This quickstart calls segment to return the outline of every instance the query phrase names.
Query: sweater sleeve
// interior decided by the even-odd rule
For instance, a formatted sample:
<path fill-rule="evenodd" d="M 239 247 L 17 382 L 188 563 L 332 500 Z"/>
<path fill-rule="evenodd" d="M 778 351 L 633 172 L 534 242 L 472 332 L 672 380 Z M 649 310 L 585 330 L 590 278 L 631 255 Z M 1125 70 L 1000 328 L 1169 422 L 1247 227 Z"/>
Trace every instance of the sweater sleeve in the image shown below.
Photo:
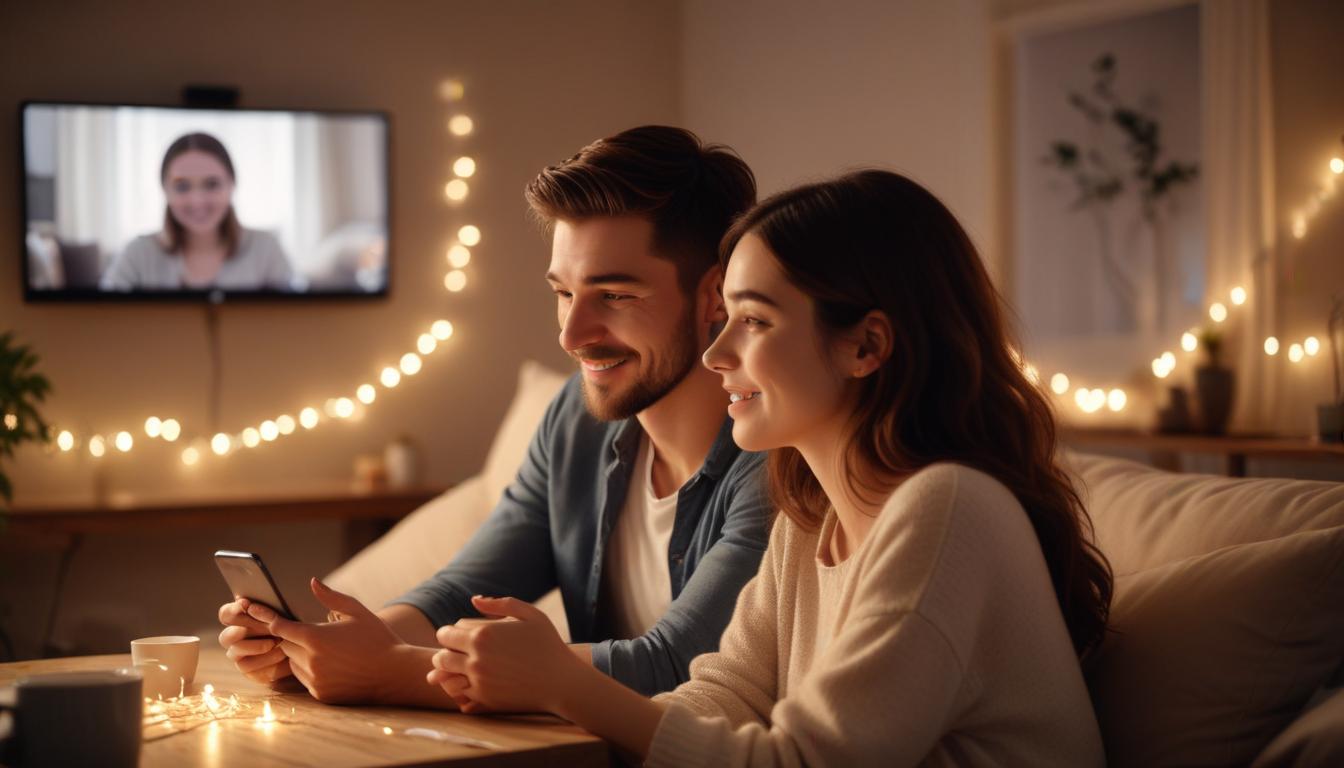
<path fill-rule="evenodd" d="M 774 706 L 767 719 L 735 722 L 689 706 L 678 696 L 666 698 L 667 708 L 655 734 L 646 766 L 714 765 L 729 766 L 869 765 L 898 766 L 917 765 L 931 750 L 945 731 L 964 679 L 962 666 L 942 632 L 916 612 L 898 615 L 879 613 L 849 620 L 799 686 Z"/>
<path fill-rule="evenodd" d="M 677 705 L 697 714 L 722 718 L 732 725 L 765 722 L 777 698 L 778 680 L 778 567 L 782 561 L 783 539 L 787 524 L 781 521 L 773 527 L 768 546 L 757 573 L 740 591 L 732 617 L 720 640 L 719 651 L 703 654 L 692 661 L 690 667 L 691 679 L 671 692 L 655 698 L 670 705 Z"/>

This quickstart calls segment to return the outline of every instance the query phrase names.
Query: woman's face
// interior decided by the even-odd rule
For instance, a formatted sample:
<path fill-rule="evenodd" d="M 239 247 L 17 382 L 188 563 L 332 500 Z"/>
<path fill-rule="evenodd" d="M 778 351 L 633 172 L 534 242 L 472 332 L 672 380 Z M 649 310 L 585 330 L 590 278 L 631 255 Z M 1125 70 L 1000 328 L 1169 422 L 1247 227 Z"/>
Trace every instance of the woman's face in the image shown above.
<path fill-rule="evenodd" d="M 848 372 L 839 370 L 837 343 L 824 338 L 817 324 L 814 301 L 789 281 L 772 253 L 759 236 L 749 233 L 739 241 L 729 260 L 724 279 L 723 293 L 729 316 L 725 328 L 704 355 L 704 364 L 722 376 L 725 389 L 730 393 L 729 415 L 734 419 L 733 438 L 744 450 L 757 451 L 841 438 L 850 409 Z"/>
<path fill-rule="evenodd" d="M 216 233 L 230 207 L 234 183 L 227 169 L 214 155 L 198 150 L 187 150 L 169 162 L 164 183 L 164 188 L 168 207 L 174 219 L 193 235 L 211 235 Z"/>

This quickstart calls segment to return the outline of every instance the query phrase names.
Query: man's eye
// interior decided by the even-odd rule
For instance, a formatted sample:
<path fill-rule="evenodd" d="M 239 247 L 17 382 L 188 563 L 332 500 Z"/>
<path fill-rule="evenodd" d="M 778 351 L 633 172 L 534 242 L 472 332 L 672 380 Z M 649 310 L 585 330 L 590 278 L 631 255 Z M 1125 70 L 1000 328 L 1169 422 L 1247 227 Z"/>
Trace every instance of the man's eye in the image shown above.
<path fill-rule="evenodd" d="M 560 289 L 553 289 L 553 293 L 558 297 L 567 299 L 572 297 L 572 294 L 570 292 Z"/>
<path fill-rule="evenodd" d="M 617 301 L 626 300 L 632 298 L 632 296 L 612 293 L 605 293 L 603 296 L 604 299 L 610 301 Z"/>

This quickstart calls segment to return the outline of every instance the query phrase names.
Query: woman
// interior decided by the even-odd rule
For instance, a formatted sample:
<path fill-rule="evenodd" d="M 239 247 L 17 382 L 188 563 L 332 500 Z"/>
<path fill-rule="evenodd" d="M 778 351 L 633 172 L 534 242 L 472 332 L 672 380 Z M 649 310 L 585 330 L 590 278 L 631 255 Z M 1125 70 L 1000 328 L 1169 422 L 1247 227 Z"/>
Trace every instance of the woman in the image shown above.
<path fill-rule="evenodd" d="M 1109 567 L 1085 537 L 1089 524 L 1076 494 L 1054 461 L 1054 427 L 1047 401 L 1014 364 L 995 291 L 967 235 L 946 208 L 922 187 L 892 172 L 865 171 L 775 195 L 744 216 L 724 240 L 727 325 L 703 359 L 724 378 L 735 440 L 746 450 L 770 449 L 769 490 L 781 511 L 759 573 L 743 590 L 719 651 L 694 660 L 689 683 L 652 700 L 643 699 L 575 660 L 537 609 L 510 599 L 475 599 L 481 613 L 513 620 L 444 627 L 429 681 L 443 686 L 465 711 L 542 708 L 565 717 L 653 765 L 1101 765 L 1103 747 L 1078 662 L 1104 633 L 1111 591 Z"/>
<path fill-rule="evenodd" d="M 236 180 L 229 154 L 219 140 L 205 133 L 189 133 L 171 143 L 161 165 L 160 178 L 167 202 L 162 232 L 136 237 L 104 273 L 99 286 L 104 290 L 177 290 L 186 289 L 266 290 L 289 291 L 293 272 L 276 238 L 268 233 L 241 227 L 231 203 Z"/>

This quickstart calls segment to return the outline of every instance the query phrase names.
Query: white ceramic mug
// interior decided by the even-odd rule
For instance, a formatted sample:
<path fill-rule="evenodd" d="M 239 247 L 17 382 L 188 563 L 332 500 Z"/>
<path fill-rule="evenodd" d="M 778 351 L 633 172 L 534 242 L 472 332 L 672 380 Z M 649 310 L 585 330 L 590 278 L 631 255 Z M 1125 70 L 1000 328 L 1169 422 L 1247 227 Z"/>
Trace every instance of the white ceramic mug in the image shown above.
<path fill-rule="evenodd" d="M 143 716 L 142 679 L 138 669 L 121 668 L 109 670 L 56 673 L 31 676 L 19 679 L 0 705 L 0 709 L 13 710 L 13 723 L 8 734 L 0 734 L 0 758 L 8 765 L 20 767 L 97 765 L 109 768 L 134 768 L 138 763 L 141 744 Z"/>
<path fill-rule="evenodd" d="M 132 664 L 143 673 L 144 681 L 144 696 L 151 698 L 161 697 L 165 699 L 190 694 L 198 663 L 200 640 L 197 636 L 158 636 L 136 639 L 131 642 Z"/>

